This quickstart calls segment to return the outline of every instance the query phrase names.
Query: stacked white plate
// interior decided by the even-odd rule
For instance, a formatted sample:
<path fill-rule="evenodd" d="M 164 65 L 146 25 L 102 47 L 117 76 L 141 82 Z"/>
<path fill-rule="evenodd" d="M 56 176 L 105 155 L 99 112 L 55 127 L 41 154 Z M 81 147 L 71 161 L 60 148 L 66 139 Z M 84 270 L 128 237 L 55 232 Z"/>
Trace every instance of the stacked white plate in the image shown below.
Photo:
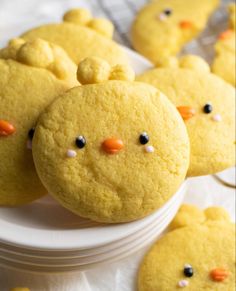
<path fill-rule="evenodd" d="M 0 211 L 0 251 L 1 249 L 0 263 L 6 266 L 21 269 L 39 272 L 66 272 L 74 270 L 82 270 L 97 266 L 101 264 L 117 260 L 132 254 L 150 243 L 160 235 L 168 225 L 176 213 L 184 197 L 186 185 L 184 183 L 179 190 L 164 206 L 154 213 L 140 220 L 128 223 L 110 225 L 97 223 L 83 219 L 71 213 L 63 208 L 48 196 L 27 206 L 16 208 L 2 208 Z"/>

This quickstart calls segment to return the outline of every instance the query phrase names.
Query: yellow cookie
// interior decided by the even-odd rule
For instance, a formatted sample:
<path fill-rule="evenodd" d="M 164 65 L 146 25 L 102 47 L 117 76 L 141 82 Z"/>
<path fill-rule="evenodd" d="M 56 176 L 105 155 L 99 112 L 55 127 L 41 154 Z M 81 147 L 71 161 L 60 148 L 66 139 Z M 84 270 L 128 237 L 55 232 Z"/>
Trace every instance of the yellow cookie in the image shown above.
<path fill-rule="evenodd" d="M 135 49 L 156 64 L 160 58 L 177 54 L 187 42 L 196 37 L 198 33 L 202 31 L 205 27 L 209 16 L 219 4 L 219 0 L 190 1 L 188 0 L 160 0 L 156 1 L 153 1 L 145 6 L 138 14 L 132 26 L 131 35 L 133 45 Z"/>
<path fill-rule="evenodd" d="M 234 86 L 236 86 L 236 74 L 235 76 L 236 61 L 235 52 L 236 54 L 235 45 L 236 40 L 235 37 L 235 32 L 231 30 L 228 30 L 222 34 L 220 38 L 217 42 L 215 46 L 216 56 L 213 63 L 212 68 L 212 72 L 219 76 L 229 83 L 230 83 Z M 227 35 L 226 39 L 223 35 Z"/>
<path fill-rule="evenodd" d="M 45 194 L 46 192 L 37 175 L 33 164 L 32 153 L 30 149 L 34 126 L 40 113 L 55 97 L 79 82 L 75 79 L 76 73 L 76 66 L 62 49 L 43 40 L 37 39 L 31 42 L 26 42 L 21 39 L 15 39 L 10 42 L 8 47 L 0 51 L 0 158 L 0 205 L 10 206 L 14 206 L 30 202 Z"/>
<path fill-rule="evenodd" d="M 111 39 L 113 32 L 113 26 L 111 22 L 105 19 L 100 19 L 92 18 L 91 14 L 86 9 L 74 9 L 67 12 L 65 15 L 62 23 L 42 25 L 27 32 L 22 35 L 23 39 L 31 40 L 38 37 L 59 45 L 65 50 L 75 63 L 77 64 L 86 57 L 97 56 L 105 59 L 111 64 L 127 64 L 128 60 L 122 48 Z"/>
<path fill-rule="evenodd" d="M 154 245 L 146 256 L 139 271 L 138 291 L 172 291 L 176 290 L 201 291 L 233 291 L 235 287 L 235 225 L 229 221 L 227 213 L 221 208 L 214 207 L 202 212 L 201 216 L 205 216 L 205 220 L 200 222 L 198 219 L 194 224 L 194 217 L 188 221 L 182 222 L 183 225 L 168 233 L 158 241 Z M 191 205 L 188 210 L 186 217 L 191 217 Z M 212 220 L 211 215 L 216 211 L 217 219 Z M 192 211 L 196 212 L 195 206 Z M 181 208 L 182 216 L 184 211 Z M 207 212 L 211 213 L 210 218 Z M 220 212 L 223 216 L 218 216 Z"/>
<path fill-rule="evenodd" d="M 80 82 L 87 85 L 74 88 L 55 101 L 45 112 L 41 117 L 37 126 L 33 142 L 33 155 L 38 173 L 48 191 L 64 206 L 78 215 L 97 221 L 112 223 L 131 221 L 145 216 L 163 205 L 177 190 L 185 177 L 189 162 L 189 142 L 185 126 L 176 109 L 164 95 L 151 86 L 137 82 L 133 82 L 134 74 L 130 68 L 118 65 L 113 67 L 99 58 L 87 58 L 79 65 L 77 74 Z"/>
<path fill-rule="evenodd" d="M 215 45 L 215 48 L 216 56 L 212 65 L 212 72 L 218 75 L 226 81 L 230 83 L 234 86 L 236 86 L 236 55 L 235 57 L 236 51 L 236 46 L 235 23 L 235 4 L 233 4 L 229 6 L 230 14 L 231 14 L 230 23 L 231 28 L 227 30 L 220 35 L 218 40 Z"/>
<path fill-rule="evenodd" d="M 229 6 L 229 17 L 230 15 L 229 23 L 231 28 L 235 30 L 236 26 L 236 5 L 235 3 L 231 3 Z"/>
<path fill-rule="evenodd" d="M 148 71 L 137 77 L 137 80 L 148 83 L 159 89 L 172 101 L 179 111 L 185 121 L 190 139 L 191 147 L 190 167 L 188 171 L 188 176 L 195 176 L 211 174 L 221 171 L 235 164 L 235 92 L 233 87 L 218 77 L 208 72 L 207 65 L 202 67 L 202 72 L 199 65 L 193 65 L 193 59 L 189 62 L 185 62 L 185 68 L 180 67 L 176 68 L 159 68 Z M 186 69 L 188 64 L 191 69 Z"/>

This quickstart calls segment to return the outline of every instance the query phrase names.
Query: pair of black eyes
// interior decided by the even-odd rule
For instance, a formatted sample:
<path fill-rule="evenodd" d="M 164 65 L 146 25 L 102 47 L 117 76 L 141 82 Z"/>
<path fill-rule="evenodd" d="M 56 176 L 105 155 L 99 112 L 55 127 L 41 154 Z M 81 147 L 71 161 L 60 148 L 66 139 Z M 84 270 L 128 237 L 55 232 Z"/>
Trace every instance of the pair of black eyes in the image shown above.
<path fill-rule="evenodd" d="M 207 114 L 211 113 L 213 110 L 213 108 L 211 104 L 207 103 L 203 108 L 203 112 Z"/>
<path fill-rule="evenodd" d="M 81 149 L 86 146 L 86 140 L 84 136 L 78 136 L 75 142 L 77 147 Z M 144 145 L 148 143 L 149 141 L 149 137 L 147 133 L 146 132 L 142 132 L 144 133 L 140 134 L 139 139 L 140 144 Z M 208 103 L 203 108 L 204 113 L 208 114 L 211 113 L 213 109 L 212 105 Z M 32 140 L 34 135 L 35 129 L 36 128 L 31 128 L 28 133 L 28 136 L 30 140 Z M 164 11 L 168 11 L 171 9 L 167 9 Z"/>
<path fill-rule="evenodd" d="M 75 141 L 76 146 L 80 149 L 84 148 L 86 144 L 86 140 L 84 136 L 78 136 Z M 139 140 L 140 144 L 144 145 L 148 143 L 149 141 L 149 137 L 147 133 L 145 132 L 141 134 L 140 133 Z"/>
<path fill-rule="evenodd" d="M 190 266 L 185 266 L 183 272 L 186 277 L 192 277 L 194 275 L 194 271 L 192 267 L 189 265 Z"/>

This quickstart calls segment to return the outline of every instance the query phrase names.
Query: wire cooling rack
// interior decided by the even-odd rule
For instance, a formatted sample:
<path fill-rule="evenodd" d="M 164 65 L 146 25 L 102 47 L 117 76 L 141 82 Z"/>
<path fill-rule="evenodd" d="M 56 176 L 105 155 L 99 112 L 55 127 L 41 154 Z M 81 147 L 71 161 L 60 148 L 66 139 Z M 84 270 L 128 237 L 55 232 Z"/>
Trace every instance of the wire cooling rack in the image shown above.
<path fill-rule="evenodd" d="M 115 39 L 119 42 L 129 47 L 132 47 L 130 39 L 130 28 L 136 14 L 140 8 L 150 1 L 144 0 L 90 0 L 91 9 L 93 12 L 95 14 L 107 17 L 114 23 L 116 31 L 115 35 Z M 211 62 L 214 56 L 214 45 L 220 32 L 224 31 L 227 27 L 228 23 L 228 16 L 227 5 L 233 0 L 223 0 L 219 8 L 212 16 L 209 20 L 208 24 L 205 30 L 201 33 L 199 37 L 195 39 L 186 45 L 182 51 L 181 54 L 191 53 L 199 55 L 206 59 L 207 61 Z"/>
<path fill-rule="evenodd" d="M 60 21 L 65 11 L 75 7 L 82 7 L 90 9 L 95 17 L 105 17 L 111 20 L 115 26 L 115 39 L 120 43 L 128 47 L 132 47 L 130 39 L 130 28 L 137 12 L 146 4 L 152 0 L 59 0 L 43 0 L 39 1 L 35 0 L 16 0 L 12 1 L 6 0 L 0 0 L 0 46 L 4 46 L 10 38 L 16 37 L 32 27 L 38 26 L 47 23 Z M 200 36 L 186 45 L 181 53 L 183 54 L 190 53 L 198 54 L 210 62 L 214 55 L 214 51 L 213 47 L 219 33 L 227 28 L 228 22 L 228 18 L 227 5 L 233 0 L 221 0 L 221 6 L 210 19 L 206 28 Z M 34 9 L 34 13 L 31 13 L 31 9 Z M 195 0 L 186 0 L 189 1 L 197 1 Z"/>
<path fill-rule="evenodd" d="M 89 0 L 90 2 L 91 9 L 94 15 L 104 16 L 112 21 L 115 27 L 115 39 L 120 43 L 128 47 L 132 47 L 131 44 L 129 34 L 130 27 L 138 10 L 148 2 L 147 0 Z"/>

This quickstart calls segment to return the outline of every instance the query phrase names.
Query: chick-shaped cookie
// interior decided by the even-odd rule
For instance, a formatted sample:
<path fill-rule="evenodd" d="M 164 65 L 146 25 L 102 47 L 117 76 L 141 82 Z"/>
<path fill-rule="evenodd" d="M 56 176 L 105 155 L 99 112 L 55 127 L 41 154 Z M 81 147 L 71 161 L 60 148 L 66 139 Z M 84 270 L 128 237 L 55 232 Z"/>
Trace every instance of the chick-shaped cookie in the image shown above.
<path fill-rule="evenodd" d="M 137 15 L 132 27 L 131 32 L 132 42 L 135 49 L 156 64 L 160 58 L 177 54 L 187 42 L 196 37 L 198 33 L 202 31 L 205 27 L 209 16 L 219 4 L 219 0 L 190 1 L 188 0 L 160 0 L 156 1 L 152 1 L 145 6 Z"/>
<path fill-rule="evenodd" d="M 233 87 L 220 78 L 208 72 L 210 67 L 199 57 L 195 56 L 185 56 L 179 60 L 168 62 L 166 60 L 167 67 L 153 69 L 144 73 L 136 78 L 137 80 L 151 84 L 162 91 L 173 103 L 176 106 L 185 122 L 190 139 L 191 149 L 190 166 L 188 172 L 188 176 L 195 176 L 211 174 L 221 171 L 235 165 L 235 92 Z M 173 67 L 174 62 L 178 62 L 178 67 Z"/>
<path fill-rule="evenodd" d="M 152 86 L 134 81 L 134 74 L 130 67 L 118 65 L 112 67 L 104 60 L 97 58 L 87 58 L 79 64 L 77 75 L 82 86 L 74 88 L 55 101 L 42 115 L 37 126 L 33 142 L 33 156 L 39 176 L 47 189 L 61 204 L 78 215 L 100 222 L 114 223 L 134 220 L 145 216 L 163 205 L 177 190 L 185 177 L 189 161 L 189 142 L 187 132 L 181 117 L 176 109 L 166 97 Z"/>
<path fill-rule="evenodd" d="M 63 18 L 63 22 L 55 24 L 46 24 L 28 31 L 22 35 L 22 38 L 29 40 L 39 37 L 56 44 L 62 47 L 77 65 L 82 60 L 87 57 L 94 56 L 103 58 L 111 64 L 127 64 L 128 60 L 122 48 L 117 44 L 111 40 L 113 32 L 113 24 L 108 20 L 101 18 L 93 18 L 89 11 L 85 9 L 75 9 L 67 11 Z"/>
<path fill-rule="evenodd" d="M 236 5 L 235 3 L 231 3 L 231 5 L 230 3 L 228 7 L 229 13 L 229 24 L 231 28 L 235 30 L 236 26 Z"/>
<path fill-rule="evenodd" d="M 228 213 L 222 208 L 216 207 L 211 207 L 203 211 L 194 206 L 188 205 L 183 205 L 174 220 L 171 226 L 172 230 L 155 243 L 144 259 L 139 272 L 138 291 L 172 291 L 176 290 L 197 291 L 203 290 L 206 291 L 232 291 L 235 287 L 235 224 L 231 223 Z"/>
<path fill-rule="evenodd" d="M 36 173 L 33 162 L 31 147 L 31 142 L 33 135 L 36 122 L 39 115 L 44 109 L 55 97 L 78 83 L 76 79 L 76 66 L 62 49 L 43 40 L 39 39 L 32 41 L 26 42 L 22 39 L 13 39 L 6 48 L 0 50 L 0 158 L 0 205 L 10 206 L 14 206 L 30 202 L 47 193 L 40 181 Z"/>
<path fill-rule="evenodd" d="M 219 38 L 215 45 L 215 51 L 216 55 L 212 65 L 212 71 L 219 76 L 234 86 L 236 86 L 236 55 L 235 57 L 236 51 L 236 43 L 235 20 L 235 4 L 231 4 L 229 7 L 230 17 L 230 28 L 219 35 Z"/>

